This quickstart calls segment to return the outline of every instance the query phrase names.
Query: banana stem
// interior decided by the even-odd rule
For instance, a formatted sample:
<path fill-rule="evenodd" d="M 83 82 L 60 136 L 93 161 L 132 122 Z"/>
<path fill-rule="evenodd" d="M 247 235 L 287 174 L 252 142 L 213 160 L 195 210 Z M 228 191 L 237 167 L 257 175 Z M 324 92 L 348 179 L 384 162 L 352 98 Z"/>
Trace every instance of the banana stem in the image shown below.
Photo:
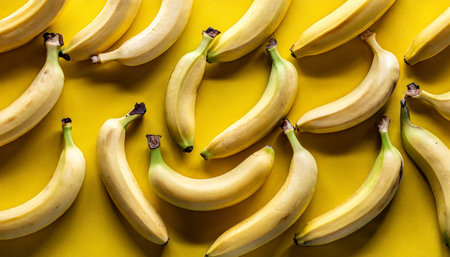
<path fill-rule="evenodd" d="M 407 85 L 407 90 L 405 94 L 405 96 L 410 97 L 416 97 L 420 95 L 422 91 L 420 88 L 420 86 L 414 83 L 411 83 Z"/>
<path fill-rule="evenodd" d="M 206 30 L 205 30 L 202 32 L 203 38 L 200 44 L 197 48 L 196 51 L 198 51 L 205 55 L 210 47 L 215 37 L 221 33 L 221 32 L 210 27 Z"/>
<path fill-rule="evenodd" d="M 146 108 L 144 103 L 142 102 L 140 103 L 136 103 L 133 109 L 126 115 L 124 117 L 120 118 L 120 122 L 123 128 L 126 129 L 129 124 L 136 119 L 142 116 L 146 113 Z"/>
<path fill-rule="evenodd" d="M 65 147 L 74 147 L 75 145 L 72 138 L 71 133 L 72 125 L 71 127 L 72 120 L 69 118 L 65 118 L 60 121 L 62 121 L 63 135 L 64 139 Z"/>
<path fill-rule="evenodd" d="M 405 125 L 412 125 L 411 123 L 409 110 L 406 104 L 406 100 L 404 97 L 401 101 L 401 126 L 403 127 Z"/>
<path fill-rule="evenodd" d="M 281 127 L 283 131 L 283 132 L 287 137 L 294 151 L 304 149 L 299 142 L 295 134 L 294 129 L 294 128 L 288 119 L 283 119 Z"/>
<path fill-rule="evenodd" d="M 277 43 L 276 39 L 272 38 L 269 40 L 269 44 L 266 46 L 266 50 L 273 61 L 275 63 L 281 61 L 282 59 L 277 49 Z"/>
<path fill-rule="evenodd" d="M 159 164 L 160 165 L 166 165 L 162 157 L 161 151 L 160 148 L 160 140 L 161 136 L 159 135 L 146 135 L 147 140 L 149 148 L 150 148 L 151 162 L 150 168 L 153 165 Z"/>
<path fill-rule="evenodd" d="M 390 120 L 388 116 L 383 116 L 379 122 L 377 124 L 380 134 L 382 142 L 382 149 L 391 148 L 393 147 L 388 134 L 388 129 L 390 122 Z"/>
<path fill-rule="evenodd" d="M 60 47 L 64 45 L 62 35 L 57 33 L 44 33 L 43 35 L 44 39 L 44 43 L 47 49 L 47 56 L 46 63 L 55 63 L 59 64 Z"/>

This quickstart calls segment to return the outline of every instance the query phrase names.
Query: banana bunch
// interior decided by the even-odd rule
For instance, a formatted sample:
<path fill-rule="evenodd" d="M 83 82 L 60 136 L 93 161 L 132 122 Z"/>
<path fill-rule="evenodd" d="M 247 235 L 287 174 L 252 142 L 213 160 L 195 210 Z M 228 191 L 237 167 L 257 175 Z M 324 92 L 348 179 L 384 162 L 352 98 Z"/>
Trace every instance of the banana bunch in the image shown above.
<path fill-rule="evenodd" d="M 367 224 L 379 214 L 389 203 L 394 196 L 398 188 L 402 176 L 403 168 L 403 160 L 401 155 L 397 149 L 391 144 L 388 134 L 389 117 L 384 116 L 378 124 L 377 123 L 382 143 L 380 152 L 366 180 L 356 192 L 343 203 L 331 210 L 308 222 L 295 236 L 294 240 L 297 245 L 319 245 L 329 243 L 344 237 L 352 233 Z"/>
<path fill-rule="evenodd" d="M 291 48 L 292 56 L 299 58 L 306 56 L 317 55 L 333 49 L 349 41 L 354 38 L 359 34 L 366 30 L 374 23 L 394 4 L 395 0 L 347 0 L 343 5 L 330 14 L 314 24 L 301 34 L 299 38 Z"/>
<path fill-rule="evenodd" d="M 407 65 L 412 65 L 430 58 L 436 55 L 450 45 L 450 6 L 441 15 L 418 34 L 413 41 L 404 56 L 404 60 Z"/>
<path fill-rule="evenodd" d="M 343 97 L 332 102 L 312 110 L 303 115 L 297 122 L 296 126 L 300 131 L 314 133 L 327 133 L 340 131 L 354 126 L 366 120 L 378 111 L 388 100 L 394 89 L 399 77 L 399 63 L 393 54 L 383 49 L 377 42 L 375 38 L 375 34 L 367 30 L 360 36 L 371 48 L 374 54 L 372 64 L 369 71 L 363 81 L 352 91 Z"/>
<path fill-rule="evenodd" d="M 65 3 L 65 0 L 29 0 L 26 4 L 10 15 L 0 21 L 0 53 L 14 49 L 27 43 L 44 31 L 48 27 L 52 24 L 57 17 Z"/>
<path fill-rule="evenodd" d="M 94 64 L 107 62 L 115 60 L 120 62 L 125 65 L 130 66 L 137 66 L 149 62 L 162 54 L 177 40 L 186 26 L 191 10 L 193 0 L 163 0 L 159 11 L 157 15 L 150 25 L 140 33 L 124 42 L 120 47 L 112 51 L 92 56 L 91 59 Z"/>
<path fill-rule="evenodd" d="M 59 52 L 60 48 L 63 44 L 63 39 L 60 34 L 48 33 L 44 33 L 44 42 L 47 49 L 47 56 L 45 64 L 35 79 L 25 92 L 11 104 L 2 110 L 0 110 L 0 146 L 4 145 L 16 139 L 26 133 L 40 122 L 55 105 L 61 94 L 64 83 L 64 75 L 59 63 Z"/>
<path fill-rule="evenodd" d="M 442 94 L 436 95 L 420 89 L 419 85 L 415 84 L 416 83 L 412 83 L 407 85 L 408 90 L 406 91 L 405 96 L 411 98 L 420 100 L 425 102 L 429 104 L 446 119 L 450 121 L 450 91 Z"/>
<path fill-rule="evenodd" d="M 165 225 L 157 212 L 145 197 L 133 175 L 126 158 L 124 145 L 126 128 L 134 120 L 141 117 L 147 111 L 143 102 L 135 105 L 134 109 L 122 118 L 108 120 L 104 123 L 99 132 L 97 146 L 98 154 L 98 158 L 101 170 L 101 178 L 111 198 L 120 211 L 128 221 L 136 230 L 140 234 L 145 238 L 157 244 L 166 245 L 169 239 Z"/>
<path fill-rule="evenodd" d="M 12 239 L 24 236 L 40 230 L 49 225 L 65 213 L 75 200 L 80 190 L 84 180 L 86 168 L 85 161 L 83 154 L 75 145 L 71 136 L 71 118 L 62 119 L 62 125 L 64 140 L 64 147 L 54 174 L 49 183 L 40 193 L 28 201 L 18 206 L 5 210 L 0 211 L 0 240 Z"/>
<path fill-rule="evenodd" d="M 403 146 L 407 153 L 424 174 L 433 192 L 436 202 L 438 220 L 441 232 L 446 245 L 449 246 L 450 230 L 450 169 L 449 161 L 450 159 L 450 150 L 440 139 L 428 131 L 411 123 L 409 111 L 405 99 L 401 99 L 401 138 Z"/>
<path fill-rule="evenodd" d="M 314 157 L 305 149 L 300 144 L 294 132 L 294 129 L 287 119 L 282 121 L 282 130 L 287 137 L 293 150 L 293 155 L 288 175 L 284 184 L 275 196 L 263 207 L 251 216 L 239 223 L 222 234 L 213 244 L 206 253 L 205 257 L 219 257 L 240 256 L 270 241 L 285 231 L 299 218 L 306 208 L 311 200 L 314 192 L 317 180 L 317 166 Z"/>

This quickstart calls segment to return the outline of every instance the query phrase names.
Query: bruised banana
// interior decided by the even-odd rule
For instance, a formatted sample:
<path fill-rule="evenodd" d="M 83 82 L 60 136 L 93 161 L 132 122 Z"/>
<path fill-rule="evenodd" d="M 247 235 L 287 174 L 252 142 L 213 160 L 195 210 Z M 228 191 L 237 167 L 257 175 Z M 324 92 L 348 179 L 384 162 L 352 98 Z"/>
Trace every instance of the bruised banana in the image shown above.
<path fill-rule="evenodd" d="M 143 102 L 135 105 L 134 109 L 122 118 L 108 120 L 104 123 L 99 132 L 97 146 L 101 178 L 112 200 L 123 215 L 139 234 L 148 240 L 160 245 L 166 245 L 169 239 L 165 225 L 157 212 L 145 197 L 135 178 L 129 166 L 126 158 L 124 145 L 126 129 L 129 124 L 136 119 L 141 117 L 147 111 Z"/>
<path fill-rule="evenodd" d="M 327 133 L 340 131 L 354 126 L 366 120 L 378 111 L 388 100 L 394 89 L 399 77 L 399 63 L 396 57 L 391 53 L 380 47 L 375 38 L 375 33 L 367 31 L 360 35 L 371 48 L 374 54 L 372 64 L 369 71 L 363 81 L 352 91 L 343 97 L 339 99 L 310 111 L 303 115 L 297 122 L 297 127 L 301 132 L 320 133 Z"/>
<path fill-rule="evenodd" d="M 378 215 L 389 203 L 394 196 L 401 180 L 403 169 L 403 160 L 401 154 L 391 143 L 389 139 L 388 132 L 389 118 L 384 116 L 378 124 L 378 127 L 382 143 L 380 152 L 376 159 L 373 167 L 366 180 L 356 192 L 343 203 L 331 210 L 308 222 L 295 236 L 294 240 L 297 245 L 305 246 L 314 245 L 320 245 L 332 242 L 344 237 L 354 232 L 368 223 Z"/>
<path fill-rule="evenodd" d="M 412 84 L 407 85 L 408 89 L 405 95 L 408 97 L 426 102 L 429 104 L 446 119 L 450 121 L 450 91 L 448 92 L 437 95 L 429 93 L 421 89 L 418 85 L 414 83 L 410 83 Z"/>

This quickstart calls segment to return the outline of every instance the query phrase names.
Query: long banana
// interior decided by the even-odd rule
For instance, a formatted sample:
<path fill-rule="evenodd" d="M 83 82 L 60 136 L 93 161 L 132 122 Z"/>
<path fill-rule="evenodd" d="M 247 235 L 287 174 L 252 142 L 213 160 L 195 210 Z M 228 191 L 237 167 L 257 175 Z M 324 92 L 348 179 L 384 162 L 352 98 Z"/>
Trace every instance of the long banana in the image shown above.
<path fill-rule="evenodd" d="M 7 107 L 0 111 L 0 146 L 4 145 L 14 140 L 27 132 L 40 122 L 53 107 L 56 103 L 60 96 L 64 85 L 64 75 L 59 63 L 58 53 L 63 41 L 61 34 L 45 33 L 44 36 L 45 45 L 47 49 L 47 58 L 44 66 L 27 90 L 23 94 Z"/>
<path fill-rule="evenodd" d="M 285 231 L 299 218 L 306 208 L 311 200 L 314 192 L 317 180 L 317 166 L 314 157 L 305 149 L 300 144 L 289 121 L 283 120 L 282 127 L 284 133 L 287 137 L 293 149 L 293 155 L 288 175 L 284 184 L 275 196 L 263 207 L 251 216 L 225 232 L 217 239 L 209 249 L 204 257 L 223 257 L 240 256 L 270 241 Z"/>
<path fill-rule="evenodd" d="M 99 162 L 101 170 L 101 178 L 111 198 L 122 214 L 135 229 L 140 234 L 145 238 L 157 244 L 163 245 L 167 243 L 169 239 L 165 225 L 157 212 L 145 197 L 133 175 L 126 158 L 124 145 L 126 128 L 131 122 L 140 117 L 147 111 L 143 102 L 135 105 L 134 109 L 122 118 L 107 120 L 101 128 L 98 137 L 98 146 L 97 146 Z"/>
<path fill-rule="evenodd" d="M 297 58 L 306 56 L 317 55 L 333 49 L 349 41 L 354 38 L 359 34 L 366 30 L 374 23 L 394 4 L 395 0 L 347 0 L 343 5 L 327 16 L 314 24 L 301 34 L 299 38 L 291 48 L 292 55 Z"/>
<path fill-rule="evenodd" d="M 379 131 L 382 143 L 381 149 L 369 174 L 366 180 L 356 192 L 343 203 L 331 210 L 308 222 L 295 236 L 294 240 L 296 244 L 304 246 L 325 244 L 342 238 L 352 233 L 367 224 L 379 214 L 389 203 L 397 191 L 402 176 L 403 168 L 403 160 L 401 155 L 397 149 L 392 145 L 389 139 L 388 132 L 389 118 L 385 115 L 378 124 Z"/>
<path fill-rule="evenodd" d="M 193 148 L 194 135 L 195 129 L 195 104 L 198 88 L 203 77 L 206 66 L 206 53 L 213 40 L 220 32 L 211 28 L 202 32 L 203 38 L 199 46 L 193 51 L 188 53 L 181 58 L 176 65 L 170 77 L 166 91 L 165 102 L 165 113 L 167 125 L 170 133 L 172 137 L 185 152 L 191 152 Z"/>
<path fill-rule="evenodd" d="M 412 83 L 406 86 L 408 89 L 405 94 L 408 97 L 426 102 L 429 104 L 445 118 L 450 121 L 450 91 L 438 95 L 432 94 L 424 90 L 420 89 L 419 85 L 415 84 L 416 83 Z"/>
<path fill-rule="evenodd" d="M 250 111 L 220 134 L 213 139 L 200 154 L 206 159 L 217 158 L 221 158 L 229 156 L 243 150 L 259 140 L 271 131 L 289 111 L 293 103 L 297 93 L 298 83 L 298 75 L 294 65 L 280 56 L 277 50 L 277 43 L 275 39 L 271 39 L 269 45 L 266 46 L 267 51 L 272 59 L 272 69 L 266 89 L 259 101 Z"/>
<path fill-rule="evenodd" d="M 449 246 L 450 228 L 450 152 L 449 148 L 438 138 L 428 131 L 411 123 L 409 111 L 404 98 L 401 102 L 401 138 L 403 146 L 407 153 L 424 174 L 433 192 L 436 202 L 438 220 L 441 232 L 446 245 Z"/>
<path fill-rule="evenodd" d="M 405 54 L 404 59 L 405 63 L 412 65 L 430 58 L 436 55 L 450 45 L 450 6 L 441 15 L 418 34 L 413 41 Z"/>
<path fill-rule="evenodd" d="M 371 48 L 374 54 L 372 64 L 369 71 L 364 79 L 353 91 L 341 98 L 332 102 L 312 110 L 303 115 L 297 122 L 297 128 L 301 131 L 313 133 L 326 133 L 340 131 L 356 125 L 366 120 L 378 111 L 388 100 L 394 89 L 399 77 L 399 63 L 396 57 L 391 53 L 380 47 L 375 38 L 375 33 L 367 31 L 360 35 Z"/>
<path fill-rule="evenodd" d="M 92 63 L 103 63 L 115 60 L 120 62 L 125 65 L 130 66 L 137 66 L 148 62 L 159 56 L 167 50 L 179 37 L 186 26 L 191 10 L 193 0 L 162 0 L 162 5 L 157 15 L 150 25 L 144 30 L 135 36 L 126 41 L 118 48 L 109 52 L 97 54 L 91 57 Z"/>
<path fill-rule="evenodd" d="M 27 43 L 37 36 L 53 23 L 57 16 L 60 12 L 66 0 L 29 0 L 26 4 L 10 15 L 0 21 L 0 53 L 14 49 Z"/>
<path fill-rule="evenodd" d="M 71 136 L 71 122 L 70 118 L 64 118 L 62 122 L 64 141 L 64 147 L 54 174 L 49 183 L 40 193 L 28 201 L 18 206 L 5 210 L 0 211 L 0 240 L 11 239 L 21 237 L 37 231 L 49 225 L 65 213 L 75 200 L 80 190 L 84 180 L 86 167 L 84 156 L 74 143 Z"/>
<path fill-rule="evenodd" d="M 284 17 L 290 5 L 291 0 L 254 0 L 251 6 L 240 20 L 238 21 L 221 36 L 215 41 L 208 52 L 207 59 L 209 63 L 218 62 L 226 62 L 236 60 L 252 51 L 267 40 L 272 33 L 276 30 Z"/>
<path fill-rule="evenodd" d="M 70 59 L 76 61 L 87 60 L 93 55 L 104 51 L 114 44 L 127 30 L 129 28 L 138 12 L 141 0 L 108 0 L 102 10 L 97 17 L 77 34 L 72 39 L 62 51 L 62 55 L 68 55 Z"/>
<path fill-rule="evenodd" d="M 151 162 L 148 174 L 150 182 L 154 190 L 160 197 L 176 206 L 190 210 L 203 211 L 216 210 L 237 204 L 251 195 L 262 186 L 271 171 L 274 161 L 275 154 L 271 146 L 266 146 L 250 156 L 235 168 L 222 175 L 213 178 L 205 179 L 195 179 L 184 176 L 170 168 L 164 161 L 161 154 L 160 145 L 160 136 L 154 135 L 147 135 L 148 143 L 151 150 Z"/>

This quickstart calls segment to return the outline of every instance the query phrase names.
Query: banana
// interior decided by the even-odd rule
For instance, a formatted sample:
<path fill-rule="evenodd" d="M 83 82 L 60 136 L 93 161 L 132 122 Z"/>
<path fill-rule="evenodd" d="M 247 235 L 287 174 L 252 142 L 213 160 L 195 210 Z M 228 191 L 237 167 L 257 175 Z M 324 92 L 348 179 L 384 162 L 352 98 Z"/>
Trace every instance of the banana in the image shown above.
<path fill-rule="evenodd" d="M 450 121 L 450 91 L 448 92 L 437 95 L 429 93 L 421 89 L 418 85 L 414 83 L 410 83 L 412 84 L 407 85 L 408 90 L 406 92 L 406 96 L 414 99 L 418 99 L 425 102 L 429 104 L 445 118 Z"/>
<path fill-rule="evenodd" d="M 108 120 L 104 123 L 99 132 L 97 146 L 101 178 L 111 198 L 120 211 L 137 232 L 147 239 L 157 244 L 163 245 L 167 244 L 169 239 L 165 225 L 157 212 L 145 197 L 133 175 L 126 158 L 124 145 L 126 129 L 129 123 L 142 116 L 147 111 L 143 102 L 135 105 L 134 109 L 126 115 L 121 118 Z"/>
<path fill-rule="evenodd" d="M 450 45 L 450 6 L 441 15 L 418 34 L 413 41 L 404 56 L 404 60 L 407 65 L 412 65 L 430 58 L 436 55 Z"/>
<path fill-rule="evenodd" d="M 436 202 L 438 220 L 441 232 L 446 245 L 449 246 L 450 228 L 450 167 L 449 163 L 450 157 L 450 150 L 440 139 L 428 131 L 411 123 L 409 111 L 404 98 L 401 102 L 401 138 L 403 146 L 407 153 L 424 174 L 433 192 Z"/>
<path fill-rule="evenodd" d="M 12 239 L 24 236 L 35 232 L 49 225 L 65 213 L 75 200 L 82 186 L 84 180 L 86 168 L 84 156 L 74 143 L 71 136 L 71 122 L 70 118 L 64 118 L 62 122 L 64 141 L 64 147 L 54 174 L 49 183 L 40 193 L 28 201 L 18 206 L 5 210 L 0 211 L 0 240 Z"/>
<path fill-rule="evenodd" d="M 290 5 L 291 0 L 254 0 L 252 4 L 245 14 L 237 22 L 215 41 L 208 52 L 207 59 L 209 63 L 218 62 L 227 62 L 236 60 L 247 54 L 255 49 L 265 41 L 278 27 L 285 15 Z"/>
<path fill-rule="evenodd" d="M 4 145 L 14 140 L 27 132 L 40 122 L 53 107 L 56 103 L 60 96 L 64 85 L 64 75 L 59 63 L 58 53 L 60 48 L 63 44 L 63 40 L 61 34 L 45 33 L 44 38 L 45 45 L 47 49 L 47 58 L 44 66 L 27 90 L 23 94 L 7 107 L 0 111 L 0 146 Z"/>
<path fill-rule="evenodd" d="M 198 211 L 207 211 L 220 209 L 237 204 L 251 195 L 262 186 L 269 174 L 273 166 L 275 154 L 271 146 L 266 146 L 253 154 L 236 167 L 224 174 L 213 178 L 205 179 L 195 179 L 184 176 L 170 168 L 164 161 L 161 155 L 160 144 L 160 136 L 156 135 L 147 135 L 148 143 L 151 150 L 151 162 L 148 173 L 149 179 L 155 191 L 160 197 L 174 205 L 186 209 Z"/>
<path fill-rule="evenodd" d="M 293 149 L 293 155 L 288 175 L 284 184 L 275 196 L 263 207 L 251 216 L 225 232 L 217 239 L 209 249 L 204 257 L 223 257 L 240 256 L 270 241 L 285 231 L 299 218 L 306 208 L 311 200 L 314 192 L 317 180 L 317 166 L 314 157 L 305 149 L 300 144 L 289 121 L 283 119 L 282 128 L 284 133 L 287 137 Z"/>
<path fill-rule="evenodd" d="M 313 133 L 326 133 L 340 131 L 356 125 L 366 120 L 378 111 L 388 100 L 394 89 L 399 77 L 399 63 L 396 57 L 391 53 L 380 47 L 375 38 L 375 33 L 367 31 L 360 35 L 362 39 L 366 41 L 371 48 L 374 54 L 372 64 L 369 71 L 363 81 L 352 91 L 343 97 L 332 102 L 312 110 L 303 115 L 297 122 L 296 126 L 301 131 Z"/>
<path fill-rule="evenodd" d="M 183 150 L 185 152 L 191 152 L 193 149 L 193 144 L 195 128 L 195 104 L 198 88 L 205 72 L 206 64 L 206 52 L 214 39 L 220 32 L 211 28 L 203 31 L 203 38 L 197 49 L 183 56 L 176 65 L 170 77 L 166 91 L 165 102 L 165 113 L 167 125 L 170 133 L 172 137 Z"/>
<path fill-rule="evenodd" d="M 378 124 L 379 131 L 382 143 L 381 149 L 369 174 L 366 180 L 356 192 L 343 203 L 331 210 L 310 221 L 295 235 L 294 240 L 297 245 L 305 246 L 326 244 L 347 236 L 365 225 L 373 219 L 386 207 L 394 196 L 401 180 L 403 169 L 403 160 L 401 154 L 390 142 L 388 132 L 389 118 L 385 115 Z"/>
<path fill-rule="evenodd" d="M 87 60 L 93 55 L 104 51 L 114 44 L 127 30 L 129 28 L 138 12 L 142 0 L 108 0 L 99 15 L 88 25 L 72 38 L 72 39 L 62 51 L 62 54 L 69 56 L 68 59 L 76 61 Z"/>
<path fill-rule="evenodd" d="M 190 15 L 193 0 L 162 0 L 162 5 L 157 15 L 150 25 L 140 33 L 124 42 L 120 47 L 112 51 L 92 56 L 91 59 L 93 64 L 103 63 L 115 60 L 120 62 L 125 65 L 130 66 L 137 66 L 149 62 L 162 54 L 179 38 L 186 25 Z"/>
<path fill-rule="evenodd" d="M 259 101 L 250 111 L 220 134 L 213 139 L 200 154 L 206 159 L 227 157 L 243 150 L 259 140 L 271 131 L 289 111 L 293 103 L 297 93 L 298 83 L 298 76 L 297 71 L 294 65 L 280 56 L 277 49 L 277 40 L 271 39 L 266 47 L 268 53 L 272 59 L 272 69 L 266 89 Z"/>
<path fill-rule="evenodd" d="M 343 5 L 327 16 L 314 24 L 302 33 L 299 38 L 290 49 L 293 57 L 300 58 L 306 56 L 317 55 L 333 49 L 349 41 L 354 38 L 359 34 L 366 30 L 374 23 L 394 4 L 395 0 L 347 0 Z"/>

